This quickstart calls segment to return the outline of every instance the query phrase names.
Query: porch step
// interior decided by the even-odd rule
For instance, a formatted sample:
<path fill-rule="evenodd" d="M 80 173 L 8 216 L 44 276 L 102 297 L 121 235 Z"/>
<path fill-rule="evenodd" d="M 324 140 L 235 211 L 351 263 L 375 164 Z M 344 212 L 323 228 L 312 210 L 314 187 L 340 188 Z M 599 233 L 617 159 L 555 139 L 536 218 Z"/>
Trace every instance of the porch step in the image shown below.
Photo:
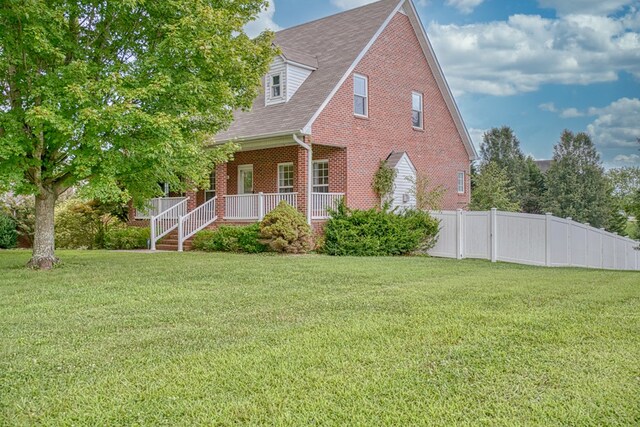
<path fill-rule="evenodd" d="M 173 251 L 178 251 L 178 234 L 177 230 L 174 230 L 161 239 L 156 245 L 156 250 Z M 193 236 L 184 241 L 183 246 L 183 251 L 188 251 L 192 249 Z"/>

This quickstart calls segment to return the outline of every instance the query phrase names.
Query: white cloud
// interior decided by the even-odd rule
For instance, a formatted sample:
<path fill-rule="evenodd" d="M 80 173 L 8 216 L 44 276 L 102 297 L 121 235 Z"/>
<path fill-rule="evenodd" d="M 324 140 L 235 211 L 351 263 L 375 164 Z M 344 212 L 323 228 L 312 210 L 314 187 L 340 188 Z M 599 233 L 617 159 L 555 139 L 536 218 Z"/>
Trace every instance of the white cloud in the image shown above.
<path fill-rule="evenodd" d="M 634 0 L 538 0 L 539 7 L 555 9 L 560 14 L 574 14 L 578 13 L 583 14 L 608 14 L 619 10 L 626 6 L 634 3 Z"/>
<path fill-rule="evenodd" d="M 585 115 L 583 112 L 581 112 L 575 108 L 569 108 L 561 111 L 560 116 L 562 118 L 574 118 L 581 117 Z"/>
<path fill-rule="evenodd" d="M 556 112 L 558 111 L 553 102 L 548 102 L 550 103 L 544 103 L 539 105 L 538 107 L 543 111 Z"/>
<path fill-rule="evenodd" d="M 262 11 L 254 21 L 248 23 L 245 27 L 245 31 L 249 37 L 255 37 L 263 31 L 267 29 L 274 31 L 278 31 L 282 29 L 279 25 L 274 22 L 273 18 L 275 11 L 275 7 L 274 0 L 270 0 L 267 8 Z"/>
<path fill-rule="evenodd" d="M 485 0 L 446 0 L 446 4 L 457 9 L 462 13 L 467 14 L 471 13 L 475 8 L 481 4 Z"/>
<path fill-rule="evenodd" d="M 632 155 L 618 155 L 613 158 L 614 162 L 622 164 L 634 165 L 635 164 L 640 164 L 640 155 L 634 154 L 630 154 Z"/>
<path fill-rule="evenodd" d="M 615 148 L 623 148 L 633 150 L 638 149 L 637 139 L 640 138 L 640 99 L 636 98 L 620 98 L 604 108 L 592 108 L 588 111 L 597 116 L 594 121 L 587 126 L 587 131 L 593 139 L 594 143 L 600 147 Z"/>
<path fill-rule="evenodd" d="M 626 71 L 640 78 L 640 11 L 631 10 L 624 17 L 613 17 L 578 15 L 565 16 L 558 19 L 550 19 L 535 15 L 512 15 L 505 21 L 498 21 L 465 25 L 442 25 L 432 21 L 428 31 L 439 59 L 455 94 L 476 93 L 495 95 L 512 95 L 520 93 L 535 91 L 543 84 L 586 84 L 615 81 L 620 71 Z"/>
<path fill-rule="evenodd" d="M 478 153 L 480 152 L 480 147 L 483 141 L 483 137 L 486 132 L 490 130 L 490 129 L 469 128 L 468 131 L 472 141 Z"/>

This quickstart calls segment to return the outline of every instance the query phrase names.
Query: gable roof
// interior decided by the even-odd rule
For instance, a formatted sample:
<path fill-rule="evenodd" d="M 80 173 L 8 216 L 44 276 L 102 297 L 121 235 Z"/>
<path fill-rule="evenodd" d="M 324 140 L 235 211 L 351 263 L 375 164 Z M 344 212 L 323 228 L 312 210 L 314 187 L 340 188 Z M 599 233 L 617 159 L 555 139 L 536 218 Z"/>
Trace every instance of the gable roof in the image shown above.
<path fill-rule="evenodd" d="M 244 140 L 295 133 L 311 134 L 311 125 L 331 99 L 399 9 L 409 17 L 459 133 L 471 160 L 477 159 L 474 147 L 419 18 L 411 0 L 382 0 L 373 3 L 277 32 L 274 43 L 279 46 L 284 58 L 315 69 L 289 101 L 285 103 L 266 106 L 264 91 L 256 98 L 250 111 L 235 111 L 233 124 L 227 130 L 216 135 L 215 141 L 225 141 L 233 139 Z"/>
<path fill-rule="evenodd" d="M 411 161 L 408 155 L 405 151 L 392 151 L 389 155 L 386 160 L 387 165 L 392 168 L 395 169 L 403 158 L 407 158 L 406 159 L 409 165 L 414 172 L 417 170 Z"/>
<path fill-rule="evenodd" d="M 315 57 L 317 61 L 317 70 L 312 73 L 288 102 L 265 107 L 264 91 L 255 99 L 251 111 L 239 112 L 234 113 L 234 121 L 228 130 L 217 135 L 215 140 L 241 139 L 264 135 L 300 132 L 305 126 L 338 82 L 392 12 L 402 0 L 384 0 L 280 31 L 275 34 L 275 44 L 280 47 L 285 58 L 298 62 L 289 56 L 294 52 L 303 52 L 306 56 Z"/>

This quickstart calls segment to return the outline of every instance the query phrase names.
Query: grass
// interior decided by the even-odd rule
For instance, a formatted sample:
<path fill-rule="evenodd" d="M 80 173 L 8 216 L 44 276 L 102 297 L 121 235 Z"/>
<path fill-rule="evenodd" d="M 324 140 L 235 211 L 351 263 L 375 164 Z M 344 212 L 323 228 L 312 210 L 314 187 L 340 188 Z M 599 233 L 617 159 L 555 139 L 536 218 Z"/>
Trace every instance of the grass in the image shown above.
<path fill-rule="evenodd" d="M 567 269 L 547 269 L 470 260 L 462 261 L 421 258 L 345 258 L 183 253 L 142 254 L 98 252 L 60 252 L 64 265 L 50 273 L 24 270 L 29 253 L 18 251 L 0 252 L 0 424 L 9 425 L 404 425 L 639 425 L 640 421 L 640 277 L 638 273 Z"/>

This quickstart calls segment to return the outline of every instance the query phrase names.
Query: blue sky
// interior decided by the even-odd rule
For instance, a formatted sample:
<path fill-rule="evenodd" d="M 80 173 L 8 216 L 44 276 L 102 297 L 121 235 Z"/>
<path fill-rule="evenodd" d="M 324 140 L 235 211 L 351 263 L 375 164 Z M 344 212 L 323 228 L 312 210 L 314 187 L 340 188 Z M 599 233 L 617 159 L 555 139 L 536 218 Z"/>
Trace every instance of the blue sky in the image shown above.
<path fill-rule="evenodd" d="M 473 140 L 478 146 L 486 129 L 507 124 L 515 130 L 524 152 L 538 159 L 552 158 L 553 148 L 563 129 L 588 132 L 594 141 L 606 167 L 640 166 L 640 145 L 635 142 L 640 135 L 640 1 L 622 0 L 414 0 Z M 278 30 L 372 2 L 372 0 L 270 0 L 270 5 L 246 31 L 255 34 L 265 28 Z"/>

